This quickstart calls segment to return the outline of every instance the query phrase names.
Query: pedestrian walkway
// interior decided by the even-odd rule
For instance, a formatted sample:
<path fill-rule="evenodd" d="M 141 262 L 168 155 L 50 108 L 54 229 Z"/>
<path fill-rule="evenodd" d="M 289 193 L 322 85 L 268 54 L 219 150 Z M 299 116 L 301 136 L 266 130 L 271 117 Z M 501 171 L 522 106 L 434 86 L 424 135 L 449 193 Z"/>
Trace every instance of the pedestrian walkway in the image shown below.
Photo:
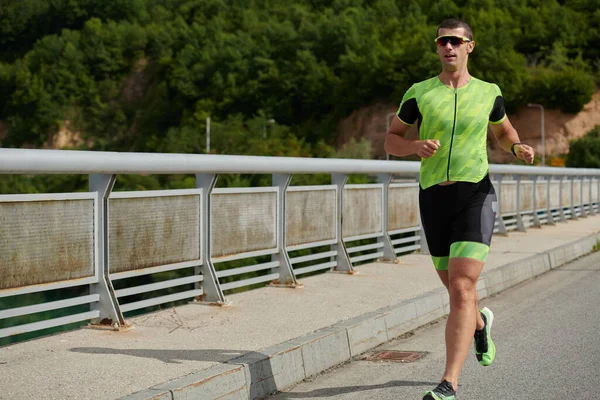
<path fill-rule="evenodd" d="M 447 310 L 447 298 L 427 255 L 411 254 L 400 258 L 398 263 L 372 263 L 357 268 L 359 274 L 328 273 L 300 280 L 304 288 L 292 289 L 271 287 L 229 296 L 230 305 L 223 307 L 191 304 L 131 319 L 133 328 L 122 331 L 84 329 L 0 348 L 0 399 L 114 399 L 126 396 L 131 399 L 170 399 L 182 394 L 204 399 L 244 399 L 261 396 L 286 387 L 443 315 Z M 600 215 L 558 224 L 494 237 L 488 262 L 478 286 L 480 296 L 485 297 L 590 252 L 598 240 L 600 229 Z"/>

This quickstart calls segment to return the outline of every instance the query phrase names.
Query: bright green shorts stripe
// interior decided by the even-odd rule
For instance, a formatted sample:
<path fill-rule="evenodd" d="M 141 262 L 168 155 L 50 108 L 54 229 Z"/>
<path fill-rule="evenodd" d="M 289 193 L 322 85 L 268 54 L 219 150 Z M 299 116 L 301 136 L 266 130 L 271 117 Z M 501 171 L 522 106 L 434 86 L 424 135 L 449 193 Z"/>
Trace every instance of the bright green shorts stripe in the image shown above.
<path fill-rule="evenodd" d="M 432 258 L 435 269 L 441 271 L 448 270 L 449 257 L 448 256 L 444 257 L 436 257 L 432 256 Z"/>
<path fill-rule="evenodd" d="M 451 244 L 450 251 L 450 258 L 459 257 L 470 258 L 485 262 L 487 258 L 489 251 L 489 246 L 482 243 L 474 242 L 456 242 Z"/>

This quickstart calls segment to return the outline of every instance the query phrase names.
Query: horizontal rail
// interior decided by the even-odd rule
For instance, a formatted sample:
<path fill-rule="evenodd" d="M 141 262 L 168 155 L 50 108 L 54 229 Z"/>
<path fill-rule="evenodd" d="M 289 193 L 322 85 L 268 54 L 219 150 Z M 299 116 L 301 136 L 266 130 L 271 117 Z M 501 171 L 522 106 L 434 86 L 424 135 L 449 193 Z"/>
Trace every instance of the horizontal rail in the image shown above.
<path fill-rule="evenodd" d="M 350 242 L 362 240 L 378 238 L 383 236 L 383 232 L 381 231 L 379 232 L 361 235 L 346 237 L 342 239 L 346 242 Z"/>
<path fill-rule="evenodd" d="M 157 305 L 180 300 L 197 297 L 202 295 L 203 291 L 200 289 L 193 290 L 170 295 L 157 297 L 141 301 L 120 305 L 121 312 L 126 312 Z"/>
<path fill-rule="evenodd" d="M 391 231 L 387 232 L 390 234 L 388 235 L 394 235 L 406 233 L 421 231 L 421 227 L 410 227 L 408 228 L 404 228 L 396 230 Z"/>
<path fill-rule="evenodd" d="M 420 245 L 416 245 L 405 247 L 400 247 L 395 249 L 395 253 L 397 254 L 403 252 L 407 252 L 415 250 L 421 249 L 421 245 L 419 244 Z"/>
<path fill-rule="evenodd" d="M 16 326 L 2 329 L 0 329 L 0 338 L 46 329 L 79 322 L 85 321 L 99 317 L 100 313 L 96 310 L 77 314 L 64 317 L 57 318 L 26 324 Z"/>
<path fill-rule="evenodd" d="M 291 252 L 301 250 L 310 249 L 314 248 L 333 244 L 337 243 L 337 239 L 332 239 L 334 240 L 329 240 L 311 243 L 307 243 L 298 245 L 288 246 L 286 247 L 286 251 Z"/>
<path fill-rule="evenodd" d="M 239 156 L 227 155 L 137 153 L 82 151 L 76 150 L 5 149 L 0 149 L 0 173 L 13 174 L 29 174 L 34 173 L 53 174 L 163 174 L 222 173 L 288 173 L 292 174 L 315 173 L 413 173 L 418 174 L 420 163 L 415 161 L 406 161 L 402 162 L 369 160 L 331 159 L 288 157 Z"/>
<path fill-rule="evenodd" d="M 43 303 L 35 305 L 21 307 L 0 311 L 0 319 L 11 318 L 26 315 L 42 312 L 50 311 L 75 306 L 97 302 L 101 299 L 98 294 L 95 294 L 63 300 Z"/>
<path fill-rule="evenodd" d="M 247 286 L 260 283 L 271 281 L 279 278 L 279 273 L 275 273 L 263 276 L 245 280 L 228 283 L 222 284 L 221 285 L 222 290 L 227 290 Z"/>
<path fill-rule="evenodd" d="M 392 245 L 396 245 L 409 243 L 417 241 L 421 239 L 421 236 L 418 235 L 410 237 L 394 240 L 391 241 Z"/>
<path fill-rule="evenodd" d="M 383 257 L 384 252 L 378 252 L 376 253 L 372 253 L 364 255 L 351 258 L 349 259 L 354 263 L 369 260 L 375 259 L 378 258 Z"/>
<path fill-rule="evenodd" d="M 98 278 L 94 277 L 89 277 L 57 282 L 52 283 L 38 284 L 24 287 L 4 289 L 0 291 L 0 298 L 13 296 L 47 291 L 59 289 L 63 289 L 80 286 L 87 285 L 98 282 Z"/>
<path fill-rule="evenodd" d="M 116 273 L 111 273 L 110 278 L 114 281 L 134 277 L 148 275 L 162 272 L 166 272 L 194 267 L 203 263 L 200 259 L 195 261 L 190 261 L 178 263 L 170 264 L 162 266 L 144 268 L 128 271 Z"/>
<path fill-rule="evenodd" d="M 238 275 L 245 273 L 254 272 L 279 267 L 280 265 L 279 261 L 275 261 L 271 262 L 265 263 L 245 267 L 241 267 L 224 270 L 218 271 L 216 273 L 217 277 L 219 278 Z"/>
<path fill-rule="evenodd" d="M 333 261 L 332 262 L 328 262 L 316 265 L 294 269 L 295 274 L 299 275 L 311 272 L 320 271 L 320 270 L 329 269 L 337 266 L 337 262 Z"/>
<path fill-rule="evenodd" d="M 228 255 L 216 257 L 211 257 L 211 261 L 214 263 L 220 263 L 230 261 L 234 261 L 242 259 L 257 257 L 270 255 L 277 254 L 279 251 L 278 247 L 273 249 L 261 250 L 242 253 L 232 255 Z"/>
<path fill-rule="evenodd" d="M 337 255 L 339 253 L 336 251 L 328 251 L 330 252 L 325 252 L 321 253 L 298 257 L 290 258 L 290 263 L 295 264 L 321 259 L 329 257 L 333 257 Z"/>
<path fill-rule="evenodd" d="M 364 251 L 371 250 L 383 247 L 385 245 L 382 243 L 373 243 L 375 244 L 371 244 L 362 246 L 351 247 L 347 248 L 347 253 L 350 253 L 348 254 Z"/>
<path fill-rule="evenodd" d="M 203 280 L 203 276 L 199 275 L 194 276 L 186 277 L 175 279 L 167 280 L 151 284 L 135 286 L 129 288 L 117 290 L 115 292 L 116 297 L 122 297 L 164 289 L 199 282 Z"/>
<path fill-rule="evenodd" d="M 355 160 L 349 159 L 330 159 L 287 157 L 240 156 L 228 155 L 105 152 L 72 150 L 14 149 L 0 149 L 0 173 L 5 174 L 178 174 L 205 173 L 288 173 L 293 174 L 316 173 L 361 173 L 378 174 L 382 173 L 415 174 L 419 173 L 420 163 L 416 161 Z M 564 175 L 577 176 L 600 176 L 600 169 L 540 167 L 490 164 L 489 174 L 560 176 Z"/>

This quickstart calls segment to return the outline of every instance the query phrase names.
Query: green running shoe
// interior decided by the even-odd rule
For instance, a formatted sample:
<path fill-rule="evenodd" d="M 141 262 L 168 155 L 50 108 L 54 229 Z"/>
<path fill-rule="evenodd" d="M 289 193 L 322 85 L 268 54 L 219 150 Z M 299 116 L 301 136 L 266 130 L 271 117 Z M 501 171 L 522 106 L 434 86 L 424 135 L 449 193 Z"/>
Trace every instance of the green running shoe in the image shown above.
<path fill-rule="evenodd" d="M 496 348 L 491 337 L 491 330 L 494 318 L 493 312 L 486 307 L 480 312 L 484 322 L 484 328 L 481 330 L 476 330 L 474 336 L 474 344 L 476 357 L 480 364 L 484 366 L 488 366 L 492 364 L 495 358 L 496 352 Z"/>
<path fill-rule="evenodd" d="M 431 391 L 426 392 L 422 400 L 457 400 L 455 389 L 454 391 L 452 384 L 444 379 L 437 387 Z"/>

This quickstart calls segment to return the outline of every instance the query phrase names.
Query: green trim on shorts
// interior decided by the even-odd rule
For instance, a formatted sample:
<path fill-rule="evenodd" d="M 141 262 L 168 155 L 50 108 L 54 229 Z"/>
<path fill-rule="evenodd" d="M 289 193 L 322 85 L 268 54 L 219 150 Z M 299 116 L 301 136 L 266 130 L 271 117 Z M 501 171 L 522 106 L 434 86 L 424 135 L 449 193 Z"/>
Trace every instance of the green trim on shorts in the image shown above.
<path fill-rule="evenodd" d="M 489 251 L 489 246 L 482 243 L 474 242 L 468 242 L 465 241 L 461 242 L 456 242 L 451 244 L 450 251 L 450 258 L 459 257 L 470 258 L 485 262 L 487 258 Z"/>
<path fill-rule="evenodd" d="M 448 256 L 442 257 L 437 257 L 431 256 L 435 269 L 439 271 L 443 271 L 448 270 L 449 261 L 449 257 Z"/>

